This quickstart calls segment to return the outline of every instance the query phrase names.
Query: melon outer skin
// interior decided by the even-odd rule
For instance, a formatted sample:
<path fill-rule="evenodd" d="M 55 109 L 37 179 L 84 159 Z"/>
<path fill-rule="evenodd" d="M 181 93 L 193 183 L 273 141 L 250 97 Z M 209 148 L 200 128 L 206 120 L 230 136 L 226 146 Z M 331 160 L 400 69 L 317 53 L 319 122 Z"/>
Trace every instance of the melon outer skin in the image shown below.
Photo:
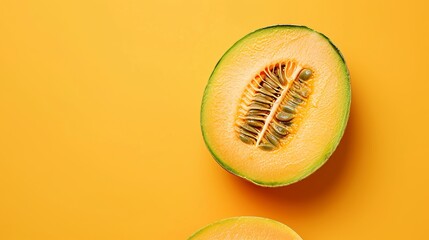
<path fill-rule="evenodd" d="M 350 75 L 344 57 L 340 51 L 327 36 L 306 26 L 298 25 L 274 25 L 258 29 L 246 35 L 234 44 L 227 50 L 216 64 L 207 84 L 204 93 L 200 113 L 200 126 L 205 143 L 211 154 L 220 166 L 231 173 L 257 185 L 265 187 L 279 187 L 289 185 L 305 178 L 310 175 L 322 166 L 331 156 L 337 147 L 343 135 L 346 128 L 349 117 L 351 102 L 351 90 Z M 212 77 L 214 74 L 219 64 L 223 61 L 224 57 L 242 41 L 251 35 L 263 30 L 275 29 L 278 28 L 300 28 L 308 30 L 318 34 L 324 38 L 335 50 L 338 54 L 344 66 L 346 79 L 345 78 L 347 89 L 346 90 L 347 94 L 346 101 L 344 101 L 345 117 L 341 123 L 337 137 L 332 142 L 325 154 L 321 156 L 319 160 L 314 164 L 312 168 L 307 169 L 298 176 L 294 178 L 285 181 L 273 182 L 267 182 L 253 179 L 237 171 L 229 166 L 220 158 L 216 154 L 208 143 L 206 134 L 204 130 L 203 114 L 205 101 Z"/>
<path fill-rule="evenodd" d="M 252 221 L 261 225 L 265 224 L 270 227 L 276 226 L 277 228 L 281 228 L 282 231 L 287 232 L 288 232 L 289 236 L 290 236 L 297 240 L 302 240 L 302 238 L 292 229 L 288 226 L 280 222 L 267 218 L 251 216 L 243 216 L 239 217 L 235 217 L 223 219 L 208 225 L 200 229 L 193 234 L 188 238 L 188 240 L 192 240 L 204 233 L 207 230 L 219 225 L 227 224 L 229 222 L 237 223 L 245 221 Z M 241 237 L 245 237 L 247 236 L 243 236 Z M 250 238 L 246 238 L 244 239 L 248 239 Z"/>

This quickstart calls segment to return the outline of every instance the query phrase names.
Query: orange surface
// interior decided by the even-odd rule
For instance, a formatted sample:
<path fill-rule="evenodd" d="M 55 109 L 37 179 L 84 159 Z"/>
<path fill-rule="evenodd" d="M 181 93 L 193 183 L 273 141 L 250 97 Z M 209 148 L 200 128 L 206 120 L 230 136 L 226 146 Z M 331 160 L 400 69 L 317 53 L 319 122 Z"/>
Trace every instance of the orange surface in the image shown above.
<path fill-rule="evenodd" d="M 429 119 L 427 61 L 429 54 L 429 21 L 426 1 L 411 0 L 394 3 L 387 1 L 266 1 L 262 3 L 245 1 L 74 1 L 22 1 L 2 0 L 0 8 L 0 240 L 41 239 L 185 239 L 197 229 L 222 218 L 243 215 L 253 215 L 271 218 L 289 225 L 305 239 L 331 240 L 378 239 L 425 239 L 429 213 L 429 168 L 427 139 Z M 200 103 L 206 82 L 218 59 L 233 43 L 250 31 L 278 23 L 291 23 L 307 25 L 329 36 L 345 55 L 352 77 L 352 106 L 349 125 L 336 153 L 320 170 L 306 180 L 285 188 L 267 189 L 255 186 L 229 174 L 217 165 L 204 145 L 199 126 Z"/>

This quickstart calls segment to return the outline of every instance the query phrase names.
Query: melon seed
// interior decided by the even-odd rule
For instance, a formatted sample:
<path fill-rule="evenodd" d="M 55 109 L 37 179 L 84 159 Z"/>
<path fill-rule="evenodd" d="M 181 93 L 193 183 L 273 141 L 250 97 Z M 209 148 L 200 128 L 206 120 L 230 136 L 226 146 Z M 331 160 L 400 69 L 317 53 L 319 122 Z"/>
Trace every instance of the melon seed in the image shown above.
<path fill-rule="evenodd" d="M 278 94 L 278 92 L 276 88 L 274 87 L 272 87 L 268 84 L 264 82 L 262 85 L 262 88 L 265 89 L 265 90 L 270 92 L 274 94 Z"/>
<path fill-rule="evenodd" d="M 273 126 L 273 130 L 274 128 L 275 132 L 282 136 L 286 136 L 288 132 L 285 127 L 282 126 L 278 124 L 274 123 Z"/>
<path fill-rule="evenodd" d="M 257 133 L 255 136 L 255 133 L 250 132 L 242 128 L 240 128 L 239 133 L 246 136 L 256 139 L 257 137 Z"/>
<path fill-rule="evenodd" d="M 265 88 L 261 88 L 259 89 L 260 93 L 264 93 L 263 94 L 273 98 L 277 98 L 279 96 L 277 96 L 266 89 Z"/>
<path fill-rule="evenodd" d="M 276 136 L 270 133 L 268 133 L 267 132 L 266 137 L 268 140 L 270 142 L 275 146 L 277 147 L 279 144 L 279 142 Z"/>
<path fill-rule="evenodd" d="M 296 95 L 294 95 L 293 98 L 293 100 L 291 100 L 298 104 L 302 103 L 303 101 L 303 99 Z"/>
<path fill-rule="evenodd" d="M 254 120 L 247 120 L 247 124 L 254 127 L 263 127 L 264 123 L 260 121 Z"/>
<path fill-rule="evenodd" d="M 253 127 L 247 124 L 243 124 L 242 127 L 244 129 L 250 132 L 257 134 L 259 133 L 259 131 Z"/>
<path fill-rule="evenodd" d="M 302 97 L 307 98 L 309 95 L 309 90 L 308 88 L 304 88 L 302 89 L 298 91 L 297 91 Z"/>
<path fill-rule="evenodd" d="M 277 113 L 276 118 L 280 121 L 288 121 L 292 119 L 293 118 L 293 114 L 281 111 L 282 112 Z"/>
<path fill-rule="evenodd" d="M 274 81 L 277 85 L 281 85 L 281 82 L 278 77 L 273 74 L 269 74 L 269 78 Z"/>
<path fill-rule="evenodd" d="M 256 96 L 254 99 L 255 101 L 266 104 L 271 104 L 271 101 L 264 97 L 260 96 Z"/>
<path fill-rule="evenodd" d="M 283 111 L 290 113 L 296 113 L 295 108 L 290 105 L 286 105 L 284 106 L 283 107 Z"/>
<path fill-rule="evenodd" d="M 240 134 L 239 137 L 241 141 L 247 144 L 252 144 L 256 141 L 254 139 L 247 136 L 243 134 Z"/>
<path fill-rule="evenodd" d="M 279 79 L 282 85 L 283 85 L 287 82 L 286 81 L 283 77 L 283 72 L 280 65 L 279 66 L 277 69 L 277 74 L 279 77 Z"/>
<path fill-rule="evenodd" d="M 313 72 L 309 69 L 303 69 L 299 75 L 299 79 L 306 81 L 307 80 L 311 77 L 312 73 Z"/>
<path fill-rule="evenodd" d="M 258 109 L 251 109 L 250 111 L 249 109 L 248 115 L 264 116 L 268 115 L 267 114 L 266 111 L 265 111 Z"/>
<path fill-rule="evenodd" d="M 275 146 L 268 142 L 264 142 L 266 143 L 262 143 L 259 145 L 259 149 L 260 147 L 261 149 L 266 151 L 270 151 L 274 150 Z"/>
<path fill-rule="evenodd" d="M 269 85 L 273 88 L 276 89 L 278 87 L 279 83 L 277 83 L 269 78 L 270 77 L 267 77 L 263 80 Z"/>
<path fill-rule="evenodd" d="M 271 105 L 272 104 L 266 104 L 258 102 L 254 102 L 250 104 L 249 107 L 250 109 L 255 108 L 255 109 L 259 108 L 263 108 L 268 110 L 269 112 Z"/>

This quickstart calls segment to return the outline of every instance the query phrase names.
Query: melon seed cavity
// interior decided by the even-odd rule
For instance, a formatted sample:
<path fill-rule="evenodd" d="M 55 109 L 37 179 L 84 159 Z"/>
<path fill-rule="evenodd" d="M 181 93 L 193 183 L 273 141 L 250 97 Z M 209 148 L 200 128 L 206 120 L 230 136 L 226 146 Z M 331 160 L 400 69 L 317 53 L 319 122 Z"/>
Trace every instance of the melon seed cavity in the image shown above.
<path fill-rule="evenodd" d="M 238 108 L 236 127 L 236 131 L 238 136 L 243 143 L 254 145 L 262 150 L 271 151 L 279 148 L 284 140 L 288 138 L 294 131 L 298 122 L 294 121 L 299 113 L 308 101 L 311 91 L 311 78 L 314 72 L 308 68 L 302 68 L 294 61 L 284 61 L 265 68 L 251 80 L 242 95 L 241 102 Z"/>

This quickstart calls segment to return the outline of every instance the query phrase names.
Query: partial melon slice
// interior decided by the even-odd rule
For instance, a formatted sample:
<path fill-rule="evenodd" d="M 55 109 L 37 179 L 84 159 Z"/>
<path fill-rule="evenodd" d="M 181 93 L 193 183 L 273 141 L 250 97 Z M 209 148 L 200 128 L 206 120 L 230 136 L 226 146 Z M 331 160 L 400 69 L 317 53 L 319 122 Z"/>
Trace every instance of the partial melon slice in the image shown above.
<path fill-rule="evenodd" d="M 270 219 L 257 217 L 238 217 L 226 219 L 216 222 L 201 229 L 191 236 L 188 240 L 302 240 L 302 238 L 289 227 L 279 222 Z"/>
<path fill-rule="evenodd" d="M 237 42 L 225 53 L 216 66 L 209 80 L 204 94 L 201 111 L 201 127 L 206 144 L 214 157 L 221 166 L 232 173 L 261 186 L 284 186 L 300 180 L 312 173 L 326 162 L 336 148 L 344 132 L 349 114 L 351 98 L 351 90 L 348 71 L 344 59 L 339 51 L 327 37 L 311 29 L 301 26 L 283 25 L 265 28 L 252 32 Z"/>

